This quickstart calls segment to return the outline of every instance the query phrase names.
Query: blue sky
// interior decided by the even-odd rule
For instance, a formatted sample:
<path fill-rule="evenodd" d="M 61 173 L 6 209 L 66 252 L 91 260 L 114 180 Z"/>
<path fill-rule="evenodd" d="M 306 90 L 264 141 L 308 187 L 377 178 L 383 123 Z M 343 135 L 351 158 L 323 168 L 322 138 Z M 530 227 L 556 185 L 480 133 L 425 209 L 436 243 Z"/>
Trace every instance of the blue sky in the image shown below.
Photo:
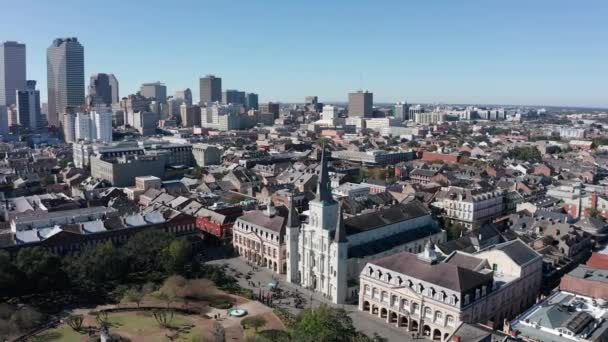
<path fill-rule="evenodd" d="M 169 93 L 189 86 L 198 99 L 198 76 L 210 73 L 222 76 L 224 88 L 233 88 L 260 93 L 261 100 L 302 101 L 305 95 L 317 95 L 324 102 L 345 101 L 348 92 L 362 87 L 374 92 L 375 101 L 531 104 L 593 106 L 608 106 L 608 1 L 537 0 L 513 1 L 478 0 L 363 1 L 271 0 L 158 1 L 112 0 L 19 0 L 5 4 L 0 22 L 0 40 L 16 40 L 27 44 L 28 78 L 38 80 L 42 93 L 46 93 L 46 49 L 55 37 L 77 36 L 85 48 L 85 72 L 87 76 L 97 72 L 113 72 L 119 80 L 121 96 L 135 92 L 141 83 L 160 80 L 167 84 Z"/>

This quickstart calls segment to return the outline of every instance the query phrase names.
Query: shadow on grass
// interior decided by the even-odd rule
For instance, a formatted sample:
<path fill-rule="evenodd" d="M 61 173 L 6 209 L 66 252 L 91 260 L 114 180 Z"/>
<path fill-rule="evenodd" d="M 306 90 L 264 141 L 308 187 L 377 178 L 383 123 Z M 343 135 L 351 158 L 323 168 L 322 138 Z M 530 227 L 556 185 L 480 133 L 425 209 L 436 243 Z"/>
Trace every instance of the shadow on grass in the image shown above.
<path fill-rule="evenodd" d="M 55 340 L 60 340 L 61 336 L 63 335 L 59 332 L 51 331 L 43 333 L 42 333 L 32 337 L 31 341 L 35 342 L 39 342 Z"/>

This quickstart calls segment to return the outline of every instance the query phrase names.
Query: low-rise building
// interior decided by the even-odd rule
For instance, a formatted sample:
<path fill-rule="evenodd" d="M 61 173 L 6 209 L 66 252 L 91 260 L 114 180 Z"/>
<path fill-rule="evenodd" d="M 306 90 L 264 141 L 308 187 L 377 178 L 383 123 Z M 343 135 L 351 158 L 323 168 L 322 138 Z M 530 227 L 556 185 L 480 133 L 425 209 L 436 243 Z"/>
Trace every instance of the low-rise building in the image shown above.
<path fill-rule="evenodd" d="M 217 165 L 221 163 L 222 151 L 217 146 L 208 144 L 194 144 L 192 150 L 193 155 L 197 165 L 202 167 L 210 165 Z"/>
<path fill-rule="evenodd" d="M 606 298 L 593 298 L 579 295 L 565 291 L 556 291 L 550 296 L 525 312 L 511 323 L 511 331 L 524 341 L 529 342 L 543 341 L 566 342 L 578 341 L 601 342 L 608 340 L 608 323 L 606 319 L 608 312 L 606 305 Z"/>
<path fill-rule="evenodd" d="M 487 323 L 491 326 L 499 327 L 505 319 L 510 320 L 535 303 L 541 285 L 542 263 L 541 257 L 520 240 L 513 240 L 493 247 L 485 251 L 475 254 L 456 252 L 440 262 L 434 251 L 433 245 L 429 243 L 423 252 L 417 255 L 409 252 L 403 252 L 367 262 L 360 275 L 359 310 L 372 314 L 401 329 L 406 333 L 418 333 L 422 336 L 437 341 L 446 341 L 461 323 Z"/>
<path fill-rule="evenodd" d="M 124 187 L 129 186 L 133 186 L 135 182 L 135 177 L 142 176 L 153 176 L 161 178 L 164 176 L 165 164 L 164 158 L 149 156 L 144 156 L 136 155 L 134 156 L 123 156 L 110 159 L 104 159 L 97 157 L 91 158 L 91 175 L 94 177 L 107 180 L 114 186 Z"/>
<path fill-rule="evenodd" d="M 471 228 L 478 226 L 499 216 L 503 213 L 504 207 L 504 195 L 505 191 L 501 189 L 472 189 L 450 186 L 442 189 L 436 196 L 437 201 L 435 205 L 443 210 L 445 217 L 454 223 L 463 225 L 464 227 Z"/>
<path fill-rule="evenodd" d="M 410 151 L 396 151 L 394 152 L 381 150 L 361 151 L 344 150 L 340 151 L 333 151 L 331 155 L 332 158 L 367 164 L 380 165 L 393 165 L 402 162 L 411 160 L 415 158 L 415 153 Z"/>
<path fill-rule="evenodd" d="M 257 210 L 247 212 L 237 219 L 233 228 L 233 246 L 239 255 L 248 261 L 269 269 L 274 272 L 282 274 L 286 272 L 285 259 L 286 261 L 285 238 L 285 228 L 287 221 L 286 217 L 279 216 L 272 202 L 268 205 L 266 210 Z M 296 210 L 292 207 L 290 214 L 292 220 L 298 220 L 297 213 L 292 212 Z"/>

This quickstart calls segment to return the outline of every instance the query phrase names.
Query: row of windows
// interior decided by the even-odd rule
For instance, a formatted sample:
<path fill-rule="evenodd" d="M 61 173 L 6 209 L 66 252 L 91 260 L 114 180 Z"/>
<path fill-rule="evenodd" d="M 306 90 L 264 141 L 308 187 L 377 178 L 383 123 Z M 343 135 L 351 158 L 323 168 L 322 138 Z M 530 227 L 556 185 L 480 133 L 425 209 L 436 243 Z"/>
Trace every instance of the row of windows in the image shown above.
<path fill-rule="evenodd" d="M 242 229 L 246 231 L 250 231 L 253 232 L 263 238 L 268 239 L 272 241 L 279 241 L 279 235 L 277 234 L 269 233 L 248 224 L 240 220 L 237 220 L 236 224 L 238 228 Z"/>
<path fill-rule="evenodd" d="M 420 315 L 420 304 L 414 302 L 410 303 L 407 299 L 403 299 L 399 300 L 398 296 L 392 295 L 389 302 L 387 291 L 382 291 L 378 298 L 378 291 L 375 287 L 372 291 L 372 298 L 388 304 L 393 307 L 397 308 L 418 316 Z M 443 312 L 436 310 L 433 314 L 433 310 L 428 306 L 425 306 L 422 317 L 426 319 L 432 320 L 435 324 L 444 326 L 453 327 L 455 326 L 455 318 L 451 315 L 445 315 L 445 321 Z M 366 290 L 369 290 L 369 286 L 365 285 Z M 370 295 L 367 291 L 366 295 Z"/>
<path fill-rule="evenodd" d="M 254 248 L 257 250 L 261 249 L 264 255 L 271 256 L 276 259 L 278 253 L 278 249 L 271 246 L 263 245 L 253 240 L 248 239 L 245 237 L 235 233 L 234 239 L 235 243 L 244 246 L 248 248 Z"/>
<path fill-rule="evenodd" d="M 400 286 L 408 286 L 413 291 L 422 295 L 425 295 L 436 300 L 452 305 L 456 305 L 459 300 L 457 295 L 449 295 L 444 291 L 437 291 L 432 287 L 425 288 L 423 284 L 419 282 L 417 284 L 411 279 L 404 280 L 401 276 L 393 277 L 390 272 L 383 273 L 380 269 L 374 271 L 372 267 L 368 267 L 368 275 L 388 283 Z M 369 289 L 367 284 L 363 290 L 368 294 Z M 485 294 L 485 285 L 484 287 L 484 296 Z"/>

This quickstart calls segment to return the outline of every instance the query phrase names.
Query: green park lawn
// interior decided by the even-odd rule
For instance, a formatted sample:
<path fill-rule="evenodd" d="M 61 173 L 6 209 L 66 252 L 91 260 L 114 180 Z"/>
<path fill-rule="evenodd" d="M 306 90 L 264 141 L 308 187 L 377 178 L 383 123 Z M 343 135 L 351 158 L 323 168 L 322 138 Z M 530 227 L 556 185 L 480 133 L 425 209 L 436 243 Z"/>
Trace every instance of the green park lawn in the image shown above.
<path fill-rule="evenodd" d="M 167 341 L 165 335 L 171 333 L 170 329 L 161 328 L 154 318 L 151 312 L 122 312 L 118 313 L 109 313 L 108 318 L 110 334 L 117 334 L 132 338 L 135 337 L 143 338 L 150 341 Z M 68 326 L 64 324 L 58 328 L 46 331 L 35 337 L 33 341 L 56 341 L 79 342 L 89 340 L 87 335 L 76 332 Z M 180 333 L 176 341 L 192 341 L 203 336 L 203 330 L 195 326 Z M 178 328 L 194 324 L 193 318 L 186 315 L 176 314 L 170 324 L 173 327 Z"/>

